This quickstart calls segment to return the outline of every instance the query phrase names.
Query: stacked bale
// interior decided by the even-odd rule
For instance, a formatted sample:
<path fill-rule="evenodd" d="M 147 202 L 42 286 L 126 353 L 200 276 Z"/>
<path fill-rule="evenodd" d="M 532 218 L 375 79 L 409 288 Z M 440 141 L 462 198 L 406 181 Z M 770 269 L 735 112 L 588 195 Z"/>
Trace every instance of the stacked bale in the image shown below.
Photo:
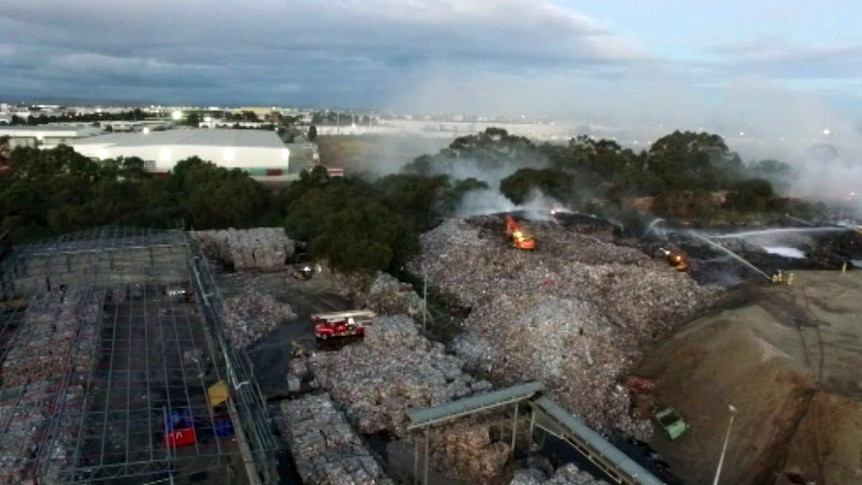
<path fill-rule="evenodd" d="M 305 483 L 311 483 L 319 485 L 348 485 L 352 484 L 373 485 L 394 485 L 393 481 L 387 477 L 380 466 L 367 449 L 360 438 L 353 431 L 341 412 L 336 408 L 328 394 L 308 395 L 295 400 L 284 401 L 281 406 L 282 419 L 281 424 L 299 473 Z"/>
<path fill-rule="evenodd" d="M 212 260 L 223 261 L 233 265 L 237 269 L 270 269 L 284 266 L 286 259 L 294 255 L 295 247 L 294 242 L 286 236 L 283 228 L 253 228 L 251 229 L 235 229 L 204 231 L 192 231 L 191 236 L 195 240 L 206 257 Z"/>
<path fill-rule="evenodd" d="M 337 352 L 318 352 L 309 357 L 308 362 L 319 384 L 330 391 L 334 398 L 347 405 L 347 414 L 363 434 L 373 434 L 385 430 L 402 437 L 407 435 L 406 413 L 411 410 L 437 405 L 490 389 L 490 384 L 484 381 L 477 381 L 463 371 L 460 359 L 445 352 L 442 344 L 432 344 L 419 334 L 412 319 L 405 315 L 378 317 L 368 329 L 363 342 L 347 346 Z"/>

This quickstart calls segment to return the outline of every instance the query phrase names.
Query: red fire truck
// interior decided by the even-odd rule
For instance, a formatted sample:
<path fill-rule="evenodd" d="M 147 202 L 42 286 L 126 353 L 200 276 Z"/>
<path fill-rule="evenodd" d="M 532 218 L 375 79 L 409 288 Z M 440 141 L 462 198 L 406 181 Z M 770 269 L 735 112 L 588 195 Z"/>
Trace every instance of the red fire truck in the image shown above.
<path fill-rule="evenodd" d="M 315 337 L 321 340 L 325 340 L 333 337 L 362 336 L 364 333 L 364 327 L 372 323 L 373 318 L 377 315 L 373 312 L 368 310 L 351 310 L 339 312 L 311 314 L 312 321 L 315 325 Z"/>

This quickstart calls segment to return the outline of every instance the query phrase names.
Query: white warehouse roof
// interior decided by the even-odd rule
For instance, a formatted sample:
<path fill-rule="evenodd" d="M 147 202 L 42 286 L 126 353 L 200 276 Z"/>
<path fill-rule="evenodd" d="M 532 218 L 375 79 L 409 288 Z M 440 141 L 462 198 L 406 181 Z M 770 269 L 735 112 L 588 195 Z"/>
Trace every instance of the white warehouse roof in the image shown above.
<path fill-rule="evenodd" d="M 102 159 L 122 157 L 138 157 L 146 161 L 154 162 L 154 172 L 169 172 L 177 162 L 195 156 L 227 168 L 240 168 L 256 175 L 264 175 L 268 172 L 280 171 L 287 173 L 289 161 L 289 151 L 275 132 L 260 130 L 216 129 L 175 129 L 175 130 L 128 133 L 117 133 L 73 141 L 71 145 L 77 152 L 89 157 Z"/>

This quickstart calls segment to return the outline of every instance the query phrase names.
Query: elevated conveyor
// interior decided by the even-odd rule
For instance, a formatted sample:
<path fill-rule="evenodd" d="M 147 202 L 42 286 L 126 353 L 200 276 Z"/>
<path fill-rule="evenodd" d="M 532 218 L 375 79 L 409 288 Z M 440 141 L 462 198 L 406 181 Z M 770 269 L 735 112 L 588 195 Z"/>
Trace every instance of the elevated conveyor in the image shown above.
<path fill-rule="evenodd" d="M 544 390 L 543 385 L 538 382 L 529 382 L 481 394 L 436 406 L 415 411 L 408 413 L 409 424 L 408 431 L 417 430 L 457 419 L 472 414 L 492 410 L 507 405 L 526 401 L 535 397 Z"/>
<path fill-rule="evenodd" d="M 664 485 L 664 483 L 598 434 L 578 418 L 572 415 L 558 404 L 546 397 L 540 397 L 530 402 L 533 414 L 531 424 L 563 440 L 571 445 L 583 455 L 602 470 L 617 483 L 628 485 Z"/>
<path fill-rule="evenodd" d="M 621 485 L 666 485 L 580 420 L 571 414 L 554 401 L 542 395 L 544 388 L 540 382 L 530 382 L 473 396 L 456 401 L 408 413 L 408 431 L 424 430 L 424 479 L 422 483 L 427 483 L 428 470 L 429 434 L 432 427 L 470 415 L 499 409 L 511 405 L 513 409 L 511 451 L 515 446 L 519 411 L 526 405 L 530 411 L 530 426 L 529 435 L 532 442 L 534 429 L 538 428 L 568 443 L 605 473 L 615 483 Z M 414 457 L 414 478 L 418 483 L 419 445 L 417 439 Z"/>

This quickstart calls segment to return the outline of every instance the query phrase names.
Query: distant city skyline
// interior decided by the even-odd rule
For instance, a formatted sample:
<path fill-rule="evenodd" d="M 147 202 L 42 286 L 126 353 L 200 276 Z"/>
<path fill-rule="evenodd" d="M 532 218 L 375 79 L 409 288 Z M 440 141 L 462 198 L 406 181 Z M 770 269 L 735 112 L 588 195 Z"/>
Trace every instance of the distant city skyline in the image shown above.
<path fill-rule="evenodd" d="M 153 0 L 127 4 L 121 9 L 108 0 L 14 0 L 0 10 L 0 96 L 9 101 L 34 99 L 208 105 L 279 105 L 474 114 L 609 120 L 618 123 L 657 123 L 684 128 L 737 123 L 741 130 L 771 129 L 778 133 L 813 133 L 862 119 L 862 39 L 855 24 L 862 13 L 862 4 L 849 1 L 760 3 L 731 0 L 726 2 L 646 0 L 638 3 L 591 0 L 468 0 L 445 2 L 428 0 L 300 1 L 253 0 L 223 4 Z"/>

